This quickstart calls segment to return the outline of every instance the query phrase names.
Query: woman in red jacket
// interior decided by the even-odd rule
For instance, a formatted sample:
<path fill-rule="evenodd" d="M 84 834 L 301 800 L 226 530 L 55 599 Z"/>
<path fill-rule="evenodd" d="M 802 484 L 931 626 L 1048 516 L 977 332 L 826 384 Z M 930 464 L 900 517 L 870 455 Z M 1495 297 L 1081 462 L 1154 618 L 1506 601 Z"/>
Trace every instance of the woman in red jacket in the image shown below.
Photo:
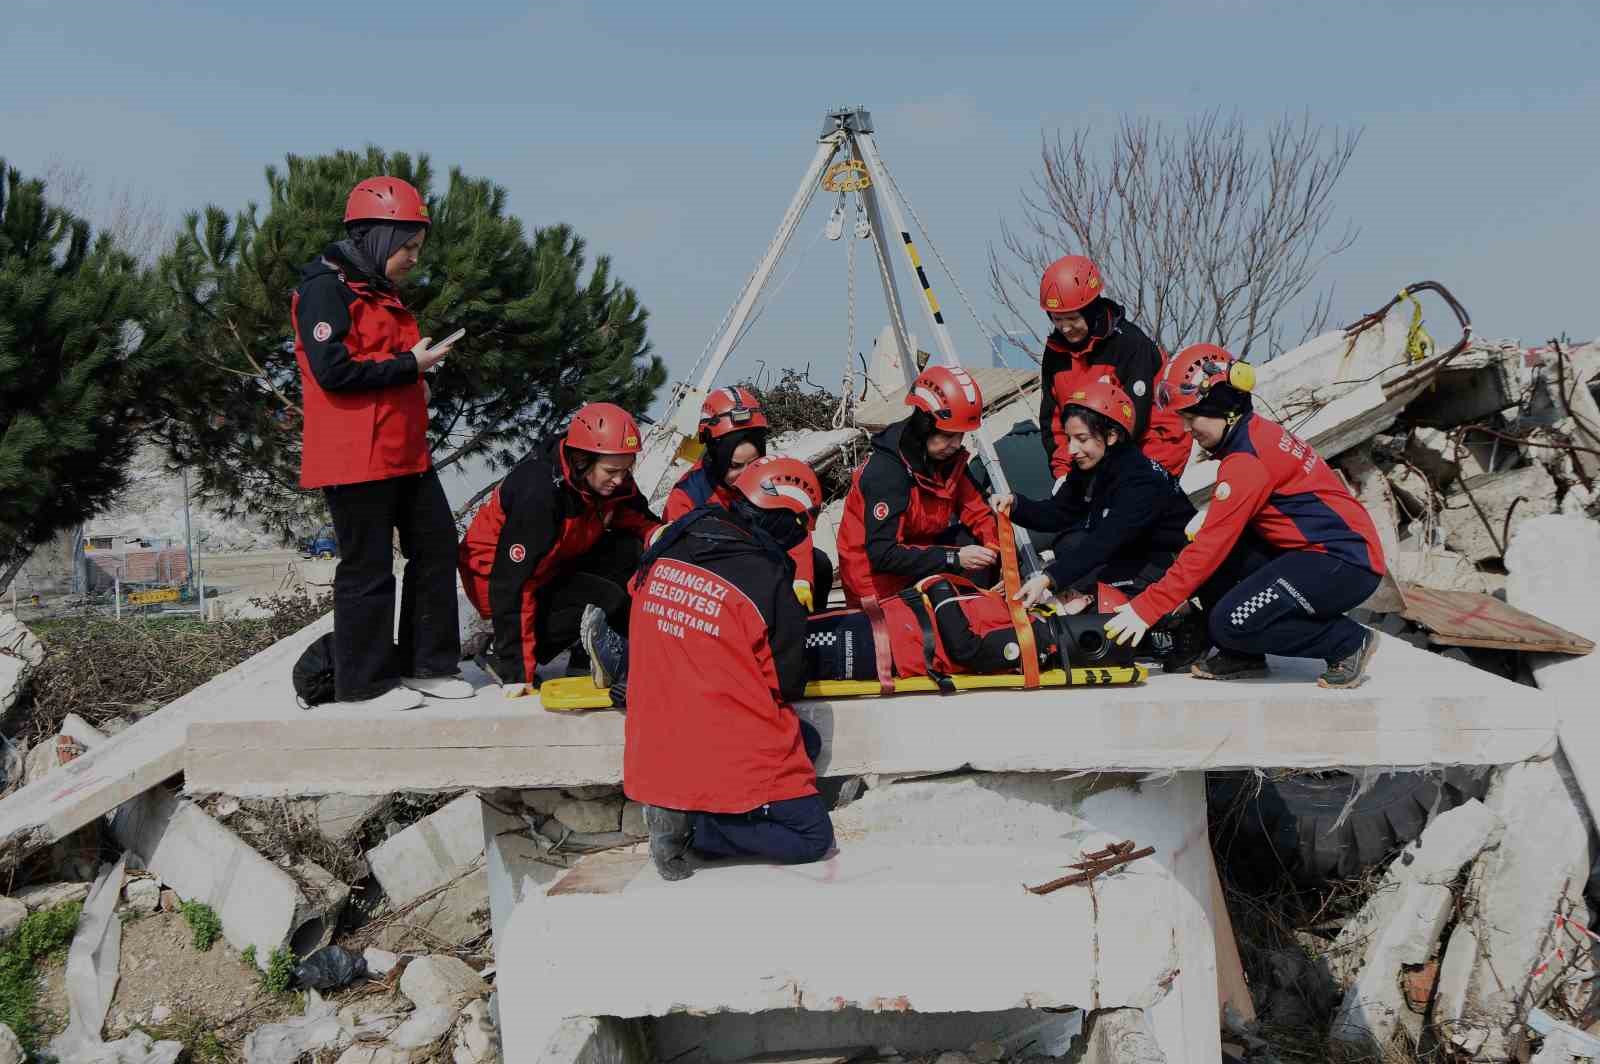
<path fill-rule="evenodd" d="M 1327 688 L 1358 687 L 1379 636 L 1344 615 L 1374 593 L 1384 572 L 1384 558 L 1374 523 L 1337 474 L 1303 441 L 1252 411 L 1253 369 L 1216 345 L 1198 343 L 1176 355 L 1159 385 L 1158 402 L 1183 418 L 1201 446 L 1221 462 L 1204 524 L 1162 577 L 1120 608 L 1105 629 L 1120 642 L 1138 642 L 1150 626 L 1194 595 L 1209 615 L 1209 633 L 1219 653 L 1192 666 L 1193 675 L 1207 679 L 1239 679 L 1267 673 L 1266 654 L 1324 659 L 1327 667 L 1317 682 Z"/>
<path fill-rule="evenodd" d="M 839 568 L 847 602 L 853 606 L 868 598 L 884 599 L 935 573 L 966 573 L 975 578 L 997 564 L 998 521 L 971 476 L 963 437 L 981 425 L 982 398 L 976 382 L 960 367 L 933 366 L 918 376 L 904 402 L 914 408 L 910 417 L 875 434 L 868 459 L 855 474 L 838 528 Z"/>
<path fill-rule="evenodd" d="M 728 508 L 737 496 L 733 486 L 741 472 L 753 461 L 767 454 L 769 423 L 755 394 L 744 387 L 731 386 L 715 389 L 702 404 L 697 437 L 705 449 L 704 456 L 676 483 L 665 503 L 663 520 L 669 524 L 698 507 L 710 504 Z M 794 587 L 798 598 L 808 610 L 814 609 L 814 599 L 820 599 L 824 607 L 833 582 L 833 564 L 826 554 L 812 544 L 810 534 L 790 552 L 795 564 Z"/>
<path fill-rule="evenodd" d="M 536 669 L 574 645 L 585 605 L 596 604 L 618 625 L 625 625 L 630 601 L 625 587 L 638 562 L 644 538 L 660 524 L 633 482 L 632 470 L 641 446 L 638 425 L 626 411 L 611 403 L 589 403 L 575 413 L 565 434 L 512 469 L 474 516 L 459 547 L 459 568 L 466 595 L 481 615 L 493 622 L 491 670 L 511 694 L 519 694 L 536 681 Z"/>
<path fill-rule="evenodd" d="M 473 688 L 458 677 L 459 641 L 453 561 L 454 521 L 431 458 L 427 437 L 427 393 L 422 374 L 444 357 L 450 343 L 429 346 L 396 288 L 415 266 L 430 224 L 426 205 L 415 187 L 395 177 L 362 180 L 349 194 L 345 215 L 348 238 L 331 245 L 304 269 L 291 305 L 303 401 L 302 487 L 323 489 L 341 551 L 334 582 L 335 689 L 338 702 L 366 709 L 409 709 L 421 704 L 422 696 L 466 698 Z M 395 646 L 393 544 L 396 532 L 406 563 L 400 602 L 399 643 Z"/>

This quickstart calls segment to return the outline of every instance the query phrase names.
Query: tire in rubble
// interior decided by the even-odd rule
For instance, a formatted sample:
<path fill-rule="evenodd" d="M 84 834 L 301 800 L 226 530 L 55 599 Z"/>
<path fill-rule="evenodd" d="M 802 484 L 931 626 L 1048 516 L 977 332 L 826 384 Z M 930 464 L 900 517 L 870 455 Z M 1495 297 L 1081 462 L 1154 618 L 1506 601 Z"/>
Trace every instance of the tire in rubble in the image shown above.
<path fill-rule="evenodd" d="M 1268 882 L 1286 873 L 1300 885 L 1313 885 L 1331 879 L 1352 878 L 1381 863 L 1418 836 L 1431 818 L 1472 798 L 1482 798 L 1489 784 L 1487 770 L 1452 768 L 1430 772 L 1399 772 L 1380 776 L 1359 796 L 1341 824 L 1339 817 L 1360 785 L 1359 777 L 1340 772 L 1302 773 L 1269 780 L 1250 772 L 1208 774 L 1207 793 L 1215 850 L 1236 880 L 1243 876 Z"/>

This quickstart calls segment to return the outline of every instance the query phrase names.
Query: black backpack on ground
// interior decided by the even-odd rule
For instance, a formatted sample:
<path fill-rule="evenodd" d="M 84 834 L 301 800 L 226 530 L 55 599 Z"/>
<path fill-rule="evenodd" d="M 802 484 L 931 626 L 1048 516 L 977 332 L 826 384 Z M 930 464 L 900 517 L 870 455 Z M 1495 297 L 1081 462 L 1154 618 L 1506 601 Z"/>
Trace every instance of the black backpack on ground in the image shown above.
<path fill-rule="evenodd" d="M 293 667 L 292 680 L 295 693 L 302 710 L 335 700 L 335 654 L 333 633 L 327 633 L 311 643 L 302 653 Z"/>

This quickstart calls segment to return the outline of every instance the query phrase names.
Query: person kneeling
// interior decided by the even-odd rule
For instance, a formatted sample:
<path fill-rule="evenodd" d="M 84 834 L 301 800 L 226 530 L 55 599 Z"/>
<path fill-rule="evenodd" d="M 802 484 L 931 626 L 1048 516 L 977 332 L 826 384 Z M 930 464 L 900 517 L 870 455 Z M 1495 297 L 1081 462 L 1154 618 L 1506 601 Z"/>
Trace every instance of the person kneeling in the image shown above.
<path fill-rule="evenodd" d="M 627 672 L 637 679 L 626 693 L 624 791 L 644 805 L 652 858 L 663 879 L 676 880 L 691 875 L 690 850 L 704 857 L 756 856 L 792 864 L 820 860 L 833 846 L 834 836 L 826 805 L 818 792 L 813 758 L 820 752 L 820 737 L 794 713 L 790 701 L 803 695 L 806 611 L 792 590 L 793 562 L 786 553 L 808 536 L 812 514 L 821 504 L 821 487 L 809 467 L 794 458 L 763 458 L 751 463 L 734 484 L 738 494 L 729 508 L 707 507 L 670 525 L 645 554 L 633 586 Z"/>

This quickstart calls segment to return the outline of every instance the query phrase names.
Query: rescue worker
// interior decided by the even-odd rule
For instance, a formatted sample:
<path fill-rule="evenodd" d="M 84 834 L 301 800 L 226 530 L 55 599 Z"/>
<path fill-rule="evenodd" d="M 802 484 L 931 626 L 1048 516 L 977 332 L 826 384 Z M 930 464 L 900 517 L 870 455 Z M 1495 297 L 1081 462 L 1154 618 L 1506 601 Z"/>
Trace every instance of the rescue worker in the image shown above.
<path fill-rule="evenodd" d="M 1109 380 L 1100 378 L 1068 394 L 1059 414 L 1073 466 L 1046 501 L 1011 495 L 994 495 L 990 504 L 1025 528 L 1058 534 L 1053 561 L 1023 583 L 1017 597 L 1026 605 L 1034 607 L 1059 592 L 1068 613 L 1109 611 L 1163 576 L 1187 541 L 1185 530 L 1197 511 L 1171 475 L 1132 443 L 1136 409 L 1126 391 Z M 1158 656 L 1167 671 L 1186 670 L 1207 647 L 1202 629 L 1193 620 L 1164 632 Z"/>
<path fill-rule="evenodd" d="M 489 668 L 511 696 L 523 693 L 536 682 L 536 669 L 574 645 L 585 605 L 596 604 L 618 625 L 626 625 L 629 602 L 626 586 L 642 551 L 642 540 L 660 524 L 633 482 L 632 470 L 642 444 L 635 418 L 613 403 L 588 403 L 575 412 L 564 435 L 514 467 L 475 515 L 459 546 L 459 570 L 468 600 L 494 626 Z"/>
<path fill-rule="evenodd" d="M 671 523 L 699 506 L 713 504 L 727 508 L 737 496 L 732 486 L 741 472 L 753 461 L 766 455 L 770 425 L 757 396 L 747 388 L 734 386 L 715 389 L 702 404 L 697 437 L 705 449 L 704 455 L 674 486 L 665 503 L 663 520 Z M 796 565 L 795 592 L 809 612 L 819 597 L 825 607 L 834 574 L 832 562 L 825 553 L 813 545 L 809 534 L 791 553 Z"/>
<path fill-rule="evenodd" d="M 1128 393 L 1135 411 L 1132 438 L 1144 452 L 1175 476 L 1181 476 L 1191 454 L 1191 439 L 1176 416 L 1153 408 L 1154 390 L 1165 361 L 1162 350 L 1136 325 L 1125 317 L 1124 307 L 1105 296 L 1102 275 L 1094 262 L 1085 256 L 1066 256 L 1052 263 L 1041 276 L 1039 300 L 1052 325 L 1042 358 L 1040 423 L 1041 439 L 1055 478 L 1067 475 L 1073 467 L 1059 413 L 1069 395 L 1107 373 Z"/>
<path fill-rule="evenodd" d="M 1181 417 L 1202 447 L 1221 461 L 1208 513 L 1193 542 L 1183 549 L 1167 574 L 1117 610 L 1105 630 L 1120 642 L 1137 642 L 1153 624 L 1193 595 L 1209 613 L 1209 633 L 1219 653 L 1192 666 L 1193 675 L 1209 679 L 1235 679 L 1266 674 L 1265 654 L 1319 658 L 1327 664 L 1317 683 L 1330 688 L 1358 687 L 1379 640 L 1376 634 L 1344 616 L 1377 588 L 1386 564 L 1372 518 L 1316 451 L 1281 426 L 1252 412 L 1253 368 L 1213 344 L 1197 344 L 1182 351 L 1171 361 L 1158 387 L 1158 402 Z"/>
<path fill-rule="evenodd" d="M 980 426 L 983 407 L 978 384 L 960 367 L 932 366 L 922 372 L 905 398 L 912 415 L 874 435 L 868 460 L 855 472 L 838 529 L 839 568 L 847 602 L 853 606 L 868 598 L 885 598 L 928 576 L 943 573 L 988 574 L 999 558 L 997 522 L 971 475 L 962 437 Z"/>
<path fill-rule="evenodd" d="M 474 690 L 457 672 L 460 652 L 453 567 L 454 521 L 429 453 L 427 388 L 423 375 L 443 358 L 451 345 L 422 337 L 397 288 L 415 266 L 430 226 L 427 207 L 417 189 L 396 177 L 361 180 L 348 195 L 344 218 L 347 235 L 302 269 L 291 310 L 302 390 L 303 422 L 301 487 L 323 489 L 341 554 L 334 576 L 335 697 L 345 707 L 399 711 L 421 705 L 422 697 L 467 698 Z M 396 532 L 406 562 L 399 607 L 398 647 L 395 643 L 393 548 Z"/>
<path fill-rule="evenodd" d="M 629 798 L 644 803 L 652 859 L 663 878 L 673 880 L 690 876 L 689 850 L 708 857 L 757 856 L 792 864 L 819 860 L 833 847 L 833 830 L 824 801 L 818 793 L 813 762 L 820 750 L 820 736 L 797 717 L 789 703 L 804 691 L 803 647 L 806 613 L 792 591 L 792 563 L 786 553 L 805 538 L 822 496 L 810 467 L 792 458 L 765 458 L 748 465 L 735 484 L 738 495 L 728 509 L 705 507 L 667 528 L 646 553 L 634 582 L 628 672 L 651 680 L 627 688 L 623 786 Z"/>

